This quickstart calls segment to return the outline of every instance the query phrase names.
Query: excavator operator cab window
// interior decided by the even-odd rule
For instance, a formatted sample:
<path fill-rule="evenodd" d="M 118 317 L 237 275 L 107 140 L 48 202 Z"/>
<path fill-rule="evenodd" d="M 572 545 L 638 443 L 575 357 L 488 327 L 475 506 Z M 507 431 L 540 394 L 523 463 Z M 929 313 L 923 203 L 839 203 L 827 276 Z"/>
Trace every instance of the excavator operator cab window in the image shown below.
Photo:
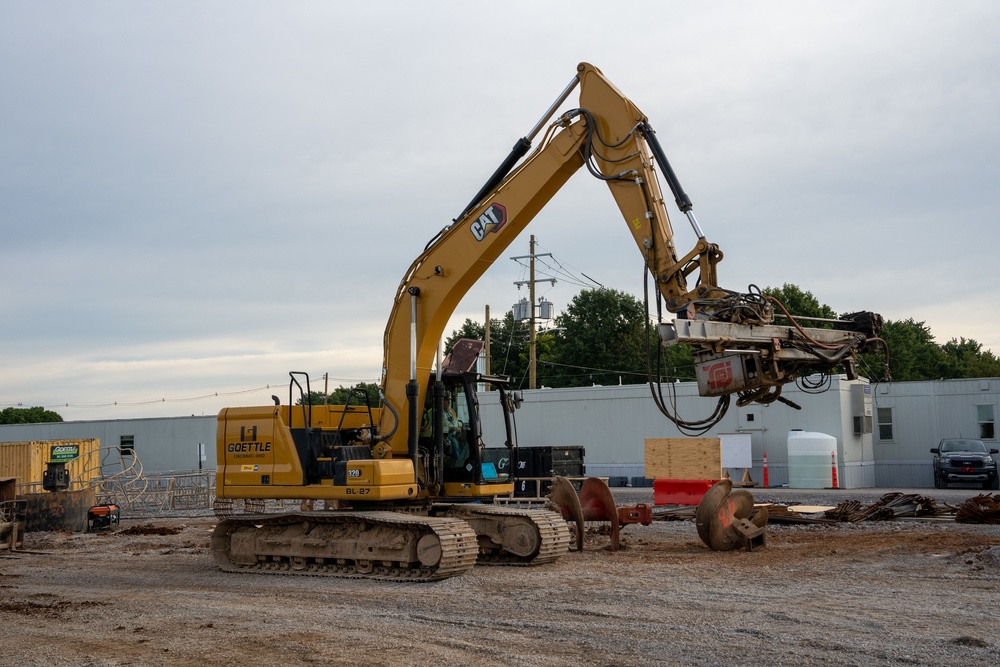
<path fill-rule="evenodd" d="M 469 443 L 475 440 L 471 436 L 473 427 L 470 417 L 469 398 L 460 379 L 456 380 L 445 376 L 444 410 L 441 420 L 443 447 L 442 455 L 445 470 L 465 470 L 470 461 Z M 420 441 L 423 450 L 434 453 L 434 429 L 435 423 L 433 391 L 428 391 L 421 423 Z M 446 474 L 446 478 L 454 475 Z"/>
<path fill-rule="evenodd" d="M 443 422 L 445 451 L 445 468 L 465 468 L 469 458 L 468 433 L 469 424 L 467 403 L 464 391 L 460 387 L 456 390 L 447 392 L 444 397 L 444 418 Z"/>
<path fill-rule="evenodd" d="M 442 434 L 442 450 L 440 454 L 435 451 L 434 430 L 433 389 L 436 377 L 431 376 L 421 423 L 419 442 L 421 451 L 432 461 L 439 461 L 443 464 L 444 482 L 491 483 L 503 483 L 509 477 L 505 467 L 509 464 L 509 449 L 500 446 L 494 450 L 487 449 L 481 435 L 478 410 L 482 395 L 477 393 L 477 383 L 483 380 L 475 374 L 444 374 L 444 395 L 447 399 L 441 422 Z M 493 399 L 503 401 L 505 391 L 488 392 Z"/>

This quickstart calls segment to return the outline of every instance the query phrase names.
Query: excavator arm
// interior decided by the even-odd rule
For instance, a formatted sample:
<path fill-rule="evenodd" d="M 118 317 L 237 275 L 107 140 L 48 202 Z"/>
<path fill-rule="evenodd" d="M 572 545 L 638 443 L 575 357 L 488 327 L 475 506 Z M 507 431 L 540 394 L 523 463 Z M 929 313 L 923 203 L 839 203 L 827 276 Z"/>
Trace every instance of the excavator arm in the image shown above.
<path fill-rule="evenodd" d="M 592 65 L 581 64 L 573 81 L 500 166 L 458 218 L 436 235 L 402 277 L 384 337 L 383 409 L 345 405 L 311 405 L 308 375 L 292 371 L 287 405 L 223 409 L 218 417 L 216 510 L 221 516 L 210 541 L 217 563 L 226 571 L 281 571 L 317 575 L 429 581 L 462 574 L 476 562 L 530 564 L 550 562 L 565 552 L 571 538 L 564 520 L 554 512 L 463 502 L 514 492 L 513 480 L 489 468 L 479 430 L 476 382 L 497 386 L 506 419 L 516 400 L 505 391 L 507 379 L 467 372 L 476 355 L 470 343 L 461 346 L 431 372 L 446 325 L 465 294 L 573 174 L 583 167 L 609 187 L 655 286 L 658 314 L 663 304 L 677 319 L 657 324 L 663 343 L 692 345 L 701 395 L 720 397 L 715 415 L 696 424 L 715 424 L 734 393 L 746 401 L 775 401 L 782 385 L 810 370 L 826 371 L 851 362 L 859 350 L 872 343 L 879 317 L 869 315 L 864 332 L 854 321 L 844 330 L 775 325 L 773 307 L 759 293 L 741 294 L 717 287 L 716 266 L 723 254 L 706 240 L 645 116 Z M 658 182 L 657 170 L 666 181 L 680 210 L 689 218 L 698 239 L 690 253 L 678 253 Z M 466 425 L 449 428 L 449 447 L 444 443 L 445 394 L 464 395 Z M 267 498 L 300 499 L 302 511 L 261 515 Z M 623 521 L 605 484 L 602 494 L 593 495 L 615 520 Z M 580 87 L 580 106 L 550 120 L 575 88 Z M 429 390 L 434 402 L 429 433 L 421 434 L 421 416 Z M 315 499 L 338 504 L 338 511 L 307 511 Z M 586 518 L 605 520 L 596 507 L 588 502 Z M 506 445 L 514 450 L 514 438 L 508 419 Z M 663 412 L 682 425 L 653 390 Z M 578 526 L 584 521 L 583 505 L 576 502 Z M 533 152 L 530 145 L 547 128 Z"/>
<path fill-rule="evenodd" d="M 594 66 L 582 62 L 573 80 L 529 134 L 517 142 L 510 155 L 460 216 L 442 230 L 413 262 L 399 284 L 385 334 L 382 388 L 393 417 L 383 410 L 383 420 L 396 419 L 396 424 L 382 423 L 381 433 L 411 434 L 408 443 L 401 437 L 391 439 L 393 454 L 415 456 L 415 420 L 424 403 L 428 379 L 447 323 L 465 294 L 575 172 L 585 165 L 592 176 L 606 183 L 619 208 L 666 309 L 679 315 L 673 324 L 661 323 L 658 330 L 665 345 L 682 343 L 694 346 L 700 394 L 726 397 L 737 392 L 747 400 L 773 401 L 781 385 L 795 379 L 806 369 L 825 369 L 851 362 L 861 349 L 872 344 L 878 331 L 811 330 L 771 325 L 774 315 L 772 305 L 760 295 L 734 292 L 717 287 L 716 266 L 723 256 L 718 247 L 708 242 L 693 213 L 691 202 L 679 184 L 645 115 Z M 698 238 L 693 250 L 679 256 L 654 165 L 658 166 L 682 212 L 687 216 Z M 532 141 L 576 86 L 580 88 L 580 106 L 555 118 L 535 149 L 528 154 Z M 707 329 L 697 324 L 722 324 L 724 329 Z M 694 288 L 687 287 L 691 274 L 698 274 Z"/>

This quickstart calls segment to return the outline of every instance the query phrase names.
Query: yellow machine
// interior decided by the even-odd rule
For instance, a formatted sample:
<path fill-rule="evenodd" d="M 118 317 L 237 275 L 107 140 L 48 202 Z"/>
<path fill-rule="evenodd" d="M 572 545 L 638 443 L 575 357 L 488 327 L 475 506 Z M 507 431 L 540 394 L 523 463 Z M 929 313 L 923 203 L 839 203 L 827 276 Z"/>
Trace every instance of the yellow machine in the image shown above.
<path fill-rule="evenodd" d="M 275 570 L 332 575 L 431 580 L 460 574 L 477 562 L 532 564 L 552 561 L 566 551 L 570 538 L 565 521 L 555 512 L 494 507 L 489 500 L 513 492 L 513 481 L 497 473 L 496 449 L 509 458 L 516 446 L 509 423 L 514 401 L 504 377 L 483 377 L 472 370 L 478 347 L 465 340 L 440 363 L 439 348 L 447 323 L 461 299 L 558 190 L 582 166 L 608 186 L 637 245 L 660 304 L 678 317 L 658 326 L 663 345 L 693 345 L 701 395 L 720 397 L 716 422 L 734 394 L 743 402 L 780 400 L 781 386 L 803 375 L 843 367 L 852 376 L 856 354 L 876 348 L 881 318 L 868 312 L 829 330 L 775 325 L 772 304 L 758 293 L 739 293 L 717 287 L 716 266 L 723 254 L 707 241 L 645 115 L 594 67 L 582 62 L 571 83 L 509 155 L 460 216 L 439 232 L 406 271 L 397 291 L 385 334 L 381 405 L 308 406 L 309 380 L 304 373 L 292 373 L 287 405 L 224 409 L 219 414 L 217 489 L 220 512 L 226 515 L 212 537 L 218 564 L 229 570 Z M 654 164 L 667 182 L 681 211 L 687 216 L 698 238 L 693 250 L 679 257 Z M 507 432 L 488 444 L 479 423 L 479 400 L 499 400 L 507 420 Z M 265 499 L 324 501 L 328 510 L 268 515 L 261 513 Z M 580 106 L 548 121 L 578 85 Z M 528 156 L 533 139 L 547 126 L 540 145 Z M 499 391 L 477 394 L 477 385 L 486 383 Z M 688 289 L 688 279 L 697 271 L 696 287 Z"/>

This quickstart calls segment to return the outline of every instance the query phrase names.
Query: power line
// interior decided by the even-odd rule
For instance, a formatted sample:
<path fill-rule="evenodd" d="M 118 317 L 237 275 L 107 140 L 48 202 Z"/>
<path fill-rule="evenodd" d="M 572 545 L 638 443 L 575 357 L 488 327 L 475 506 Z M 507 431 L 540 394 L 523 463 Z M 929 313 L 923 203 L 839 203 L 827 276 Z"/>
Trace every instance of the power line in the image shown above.
<path fill-rule="evenodd" d="M 537 258 L 536 261 L 544 266 L 547 271 L 536 267 L 536 273 L 545 276 L 550 279 L 559 280 L 583 288 L 590 288 L 595 287 L 603 289 L 603 285 L 556 256 L 549 251 L 547 254 Z M 527 270 L 527 264 L 523 258 L 512 258 Z M 537 247 L 542 247 L 536 242 Z M 551 264 L 546 257 L 551 259 Z"/>
<path fill-rule="evenodd" d="M 130 407 L 149 405 L 160 403 L 181 403 L 198 401 L 221 397 L 243 395 L 257 392 L 286 387 L 288 383 L 280 382 L 251 388 L 227 391 L 215 392 L 193 396 L 151 398 L 119 401 L 115 400 L 99 403 L 85 403 L 63 402 L 42 406 L 46 409 L 66 408 L 85 409 L 91 408 Z M 35 401 L 20 401 L 15 403 L 0 403 L 1 408 L 14 408 L 35 407 Z M 359 379 L 330 377 L 330 381 L 355 384 L 369 381 Z"/>

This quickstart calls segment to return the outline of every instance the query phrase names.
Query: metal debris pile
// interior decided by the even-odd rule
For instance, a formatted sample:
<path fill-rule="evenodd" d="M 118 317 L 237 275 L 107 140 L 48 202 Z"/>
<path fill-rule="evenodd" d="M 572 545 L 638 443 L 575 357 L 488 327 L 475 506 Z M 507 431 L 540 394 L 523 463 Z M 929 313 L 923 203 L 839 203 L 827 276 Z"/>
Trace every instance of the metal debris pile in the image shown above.
<path fill-rule="evenodd" d="M 844 522 L 853 523 L 899 519 L 953 520 L 959 523 L 1000 525 L 1000 494 L 984 494 L 968 499 L 959 507 L 945 503 L 942 507 L 932 498 L 920 495 L 891 492 L 870 505 L 857 500 L 845 501 L 832 508 L 815 507 L 816 511 L 792 505 L 765 503 L 760 506 L 767 509 L 770 523 L 807 524 L 834 524 Z M 662 521 L 689 521 L 695 518 L 695 506 L 654 507 L 652 519 Z"/>
<path fill-rule="evenodd" d="M 1000 494 L 984 494 L 969 499 L 958 508 L 954 520 L 959 523 L 1000 524 Z"/>
<path fill-rule="evenodd" d="M 659 521 L 694 521 L 697 507 L 695 506 L 670 506 L 668 507 L 653 507 L 653 519 Z"/>
<path fill-rule="evenodd" d="M 825 517 L 843 522 L 855 523 L 872 520 L 888 520 L 898 518 L 921 517 L 926 518 L 942 516 L 946 512 L 938 507 L 935 500 L 918 494 L 906 494 L 895 492 L 884 495 L 880 500 L 866 507 L 859 501 L 854 500 L 841 503 L 831 510 L 825 512 Z"/>

